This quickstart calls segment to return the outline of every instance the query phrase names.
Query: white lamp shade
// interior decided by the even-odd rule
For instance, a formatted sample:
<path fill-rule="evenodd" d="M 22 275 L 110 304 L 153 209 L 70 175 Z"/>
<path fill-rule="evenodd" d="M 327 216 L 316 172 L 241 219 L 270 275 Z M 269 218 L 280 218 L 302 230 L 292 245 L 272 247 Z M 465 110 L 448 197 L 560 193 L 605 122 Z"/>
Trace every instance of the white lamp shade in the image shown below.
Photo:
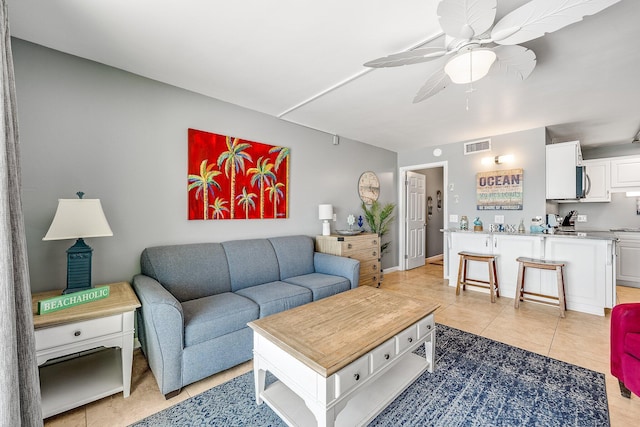
<path fill-rule="evenodd" d="M 319 205 L 319 219 L 322 220 L 331 220 L 333 217 L 333 206 L 330 204 L 323 204 Z"/>
<path fill-rule="evenodd" d="M 444 68 L 445 73 L 449 76 L 454 83 L 461 84 L 471 83 L 480 79 L 487 75 L 491 66 L 496 59 L 496 55 L 493 50 L 484 48 L 477 48 L 463 51 L 451 58 L 447 63 Z"/>
<path fill-rule="evenodd" d="M 51 225 L 43 240 L 57 240 L 81 238 L 113 236 L 112 231 L 106 219 L 99 199 L 59 199 L 58 207 Z"/>

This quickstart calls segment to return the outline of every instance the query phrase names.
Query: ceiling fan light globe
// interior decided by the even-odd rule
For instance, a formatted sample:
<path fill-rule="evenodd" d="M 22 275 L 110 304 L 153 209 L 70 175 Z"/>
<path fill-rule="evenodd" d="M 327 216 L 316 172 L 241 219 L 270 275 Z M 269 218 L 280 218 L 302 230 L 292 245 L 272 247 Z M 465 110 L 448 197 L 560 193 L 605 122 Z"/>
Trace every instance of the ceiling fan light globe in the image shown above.
<path fill-rule="evenodd" d="M 496 58 L 496 54 L 491 49 L 483 48 L 477 48 L 460 52 L 449 60 L 446 64 L 444 68 L 445 73 L 449 76 L 452 82 L 459 84 L 465 84 L 477 81 L 487 75 L 491 66 L 494 62 Z"/>

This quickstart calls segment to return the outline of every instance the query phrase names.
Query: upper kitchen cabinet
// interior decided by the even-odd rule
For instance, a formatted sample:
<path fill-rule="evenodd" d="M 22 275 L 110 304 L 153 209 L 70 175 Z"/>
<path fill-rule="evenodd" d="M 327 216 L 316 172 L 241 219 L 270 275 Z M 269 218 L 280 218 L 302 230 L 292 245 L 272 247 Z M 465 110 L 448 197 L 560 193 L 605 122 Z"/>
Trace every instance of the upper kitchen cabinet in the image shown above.
<path fill-rule="evenodd" d="M 631 187 L 640 187 L 640 157 L 636 156 L 631 157 L 623 157 L 611 159 L 611 188 L 625 189 Z"/>
<path fill-rule="evenodd" d="M 586 181 L 585 197 L 579 201 L 583 202 L 611 202 L 610 161 L 606 160 L 597 159 L 595 160 L 584 160 L 583 164 L 585 167 Z"/>
<path fill-rule="evenodd" d="M 582 156 L 579 141 L 568 142 L 546 145 L 546 199 L 555 200 L 572 199 L 574 200 L 578 198 L 578 193 L 581 189 L 577 181 L 577 167 L 582 165 Z"/>

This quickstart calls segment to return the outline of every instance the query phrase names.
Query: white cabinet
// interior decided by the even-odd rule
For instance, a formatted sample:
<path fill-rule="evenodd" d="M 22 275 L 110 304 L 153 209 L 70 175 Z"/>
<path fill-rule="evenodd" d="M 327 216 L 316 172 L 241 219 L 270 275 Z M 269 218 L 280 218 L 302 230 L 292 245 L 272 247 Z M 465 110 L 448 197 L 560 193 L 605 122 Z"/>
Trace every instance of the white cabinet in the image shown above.
<path fill-rule="evenodd" d="M 615 233 L 619 239 L 618 244 L 617 271 L 617 283 L 623 285 L 640 288 L 640 233 L 632 232 Z"/>
<path fill-rule="evenodd" d="M 610 165 L 610 160 L 586 160 L 582 162 L 586 169 L 586 181 L 585 198 L 579 200 L 581 202 L 611 202 Z"/>
<path fill-rule="evenodd" d="M 576 181 L 576 167 L 582 164 L 582 156 L 579 141 L 568 142 L 546 145 L 546 199 L 556 200 L 567 199 L 576 199 L 577 190 Z"/>
<path fill-rule="evenodd" d="M 497 262 L 500 295 L 513 298 L 515 295 L 518 267 L 516 260 L 518 256 L 537 258 L 541 257 L 544 237 L 540 236 L 524 235 L 495 234 L 455 232 L 450 234 L 451 240 L 450 244 L 449 285 L 456 286 L 459 264 L 459 251 L 466 251 L 483 254 L 493 254 L 498 255 Z M 482 262 L 468 261 L 468 274 L 470 278 L 488 281 L 488 271 L 487 264 Z M 532 270 L 532 275 L 527 274 L 527 287 L 532 282 L 534 289 L 538 287 L 535 283 L 540 281 L 536 272 Z"/>
<path fill-rule="evenodd" d="M 615 159 L 611 159 L 611 187 L 614 188 L 640 187 L 640 157 L 628 157 Z"/>
<path fill-rule="evenodd" d="M 458 252 L 463 251 L 498 255 L 497 262 L 500 296 L 513 299 L 515 295 L 518 265 L 515 259 L 519 256 L 565 262 L 565 291 L 568 309 L 603 316 L 605 308 L 612 308 L 615 300 L 616 257 L 615 256 L 615 240 L 577 237 L 571 236 L 500 234 L 464 232 L 449 232 L 449 286 L 456 286 L 459 264 Z M 555 271 L 528 269 L 525 278 L 528 291 L 557 297 L 557 284 Z M 624 257 L 634 257 L 627 274 L 637 274 L 638 283 L 640 287 L 640 266 L 637 260 L 640 255 L 640 232 L 637 241 L 625 253 Z M 469 261 L 468 277 L 488 281 L 488 271 L 485 263 Z"/>
<path fill-rule="evenodd" d="M 564 275 L 567 309 L 603 316 L 605 308 L 612 308 L 615 300 L 615 288 L 614 284 L 615 270 L 614 240 L 567 237 L 557 237 L 547 236 L 545 243 L 545 259 L 565 262 Z M 541 293 L 557 296 L 557 284 L 555 272 L 549 271 L 541 271 Z"/>

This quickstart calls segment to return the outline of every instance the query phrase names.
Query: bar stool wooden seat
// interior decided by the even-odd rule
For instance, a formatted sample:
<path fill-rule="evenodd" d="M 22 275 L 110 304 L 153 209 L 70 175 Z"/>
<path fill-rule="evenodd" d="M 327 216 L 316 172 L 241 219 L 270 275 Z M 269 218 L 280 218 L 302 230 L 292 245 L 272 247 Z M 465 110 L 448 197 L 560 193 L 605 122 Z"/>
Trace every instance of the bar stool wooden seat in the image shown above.
<path fill-rule="evenodd" d="M 528 298 L 525 296 L 529 295 L 551 299 L 555 299 L 560 310 L 560 317 L 565 318 L 566 302 L 564 284 L 564 277 L 563 272 L 565 263 L 556 261 L 536 259 L 524 257 L 518 257 L 516 260 L 519 264 L 514 307 L 519 308 L 520 301 L 524 301 L 528 300 L 552 305 L 556 305 L 555 303 L 533 298 Z M 525 291 L 525 274 L 526 268 L 533 268 L 545 270 L 555 270 L 556 272 L 558 291 L 558 297 L 537 293 Z"/>
<path fill-rule="evenodd" d="M 480 254 L 463 251 L 458 253 L 460 257 L 457 283 L 456 288 L 456 295 L 460 295 L 460 286 L 464 291 L 467 285 L 490 289 L 491 303 L 496 302 L 496 296 L 499 297 L 499 287 L 496 263 L 497 255 L 487 254 Z M 474 279 L 468 277 L 468 261 L 475 261 L 487 263 L 489 274 L 489 281 Z"/>

